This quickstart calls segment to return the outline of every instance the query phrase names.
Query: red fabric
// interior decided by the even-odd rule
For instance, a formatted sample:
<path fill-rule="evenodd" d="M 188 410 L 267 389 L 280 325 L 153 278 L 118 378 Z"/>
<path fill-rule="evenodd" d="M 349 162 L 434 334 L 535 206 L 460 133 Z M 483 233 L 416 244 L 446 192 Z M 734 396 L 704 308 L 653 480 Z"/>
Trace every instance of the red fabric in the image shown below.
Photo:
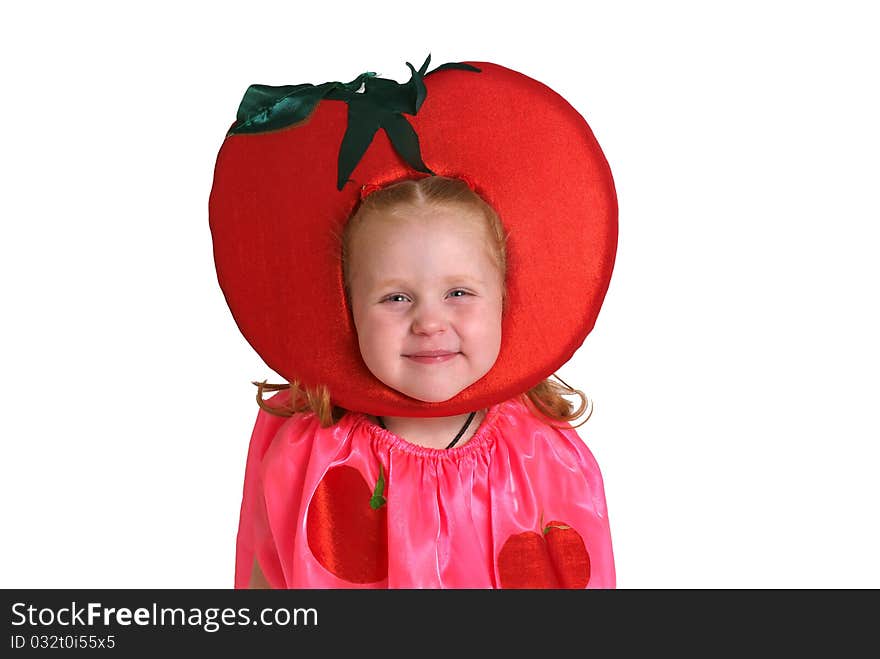
<path fill-rule="evenodd" d="M 209 210 L 218 280 L 240 330 L 267 365 L 286 379 L 306 385 L 328 385 L 334 404 L 369 414 L 431 417 L 465 413 L 511 398 L 550 376 L 572 357 L 594 325 L 611 277 L 617 242 L 617 200 L 609 166 L 586 121 L 567 101 L 545 85 L 510 69 L 486 62 L 469 62 L 481 69 L 480 73 L 446 69 L 426 77 L 427 97 L 417 116 L 407 117 L 419 135 L 423 160 L 436 174 L 462 177 L 495 208 L 509 234 L 508 303 L 503 320 L 501 353 L 491 371 L 449 401 L 430 403 L 414 400 L 384 385 L 369 372 L 360 356 L 355 329 L 344 295 L 339 244 L 335 238 L 364 192 L 403 178 L 419 176 L 394 151 L 385 133 L 380 130 L 341 192 L 336 189 L 337 157 L 347 121 L 347 105 L 341 101 L 322 101 L 310 117 L 298 125 L 271 133 L 227 136 L 218 154 Z"/>
<path fill-rule="evenodd" d="M 355 583 L 370 583 L 387 579 L 387 508 L 383 506 L 376 508 L 370 507 L 371 490 L 357 469 L 344 465 L 329 469 L 315 490 L 307 523 L 307 535 L 310 549 L 316 560 L 330 572 L 341 579 Z"/>

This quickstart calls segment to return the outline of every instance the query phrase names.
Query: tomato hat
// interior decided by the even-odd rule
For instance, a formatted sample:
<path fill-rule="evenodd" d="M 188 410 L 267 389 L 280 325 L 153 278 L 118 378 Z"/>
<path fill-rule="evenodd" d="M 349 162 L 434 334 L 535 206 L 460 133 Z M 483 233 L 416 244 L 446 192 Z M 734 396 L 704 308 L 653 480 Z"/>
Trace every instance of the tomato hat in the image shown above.
<path fill-rule="evenodd" d="M 592 330 L 610 281 L 617 246 L 617 201 L 610 168 L 587 122 L 564 98 L 543 84 L 516 71 L 488 62 L 447 63 L 429 72 L 430 54 L 418 71 L 407 61 L 412 77 L 404 84 L 365 72 L 351 82 L 278 86 L 250 85 L 219 151 L 208 205 L 218 283 L 241 333 L 266 364 L 287 380 L 305 386 L 327 385 L 333 404 L 368 414 L 429 417 L 460 414 L 494 405 L 532 388 L 567 362 Z M 361 358 L 354 323 L 345 297 L 338 236 L 364 194 L 398 181 L 432 174 L 461 178 L 496 210 L 508 234 L 507 302 L 502 319 L 502 343 L 497 361 L 484 377 L 445 402 L 422 402 L 386 386 L 369 371 Z"/>

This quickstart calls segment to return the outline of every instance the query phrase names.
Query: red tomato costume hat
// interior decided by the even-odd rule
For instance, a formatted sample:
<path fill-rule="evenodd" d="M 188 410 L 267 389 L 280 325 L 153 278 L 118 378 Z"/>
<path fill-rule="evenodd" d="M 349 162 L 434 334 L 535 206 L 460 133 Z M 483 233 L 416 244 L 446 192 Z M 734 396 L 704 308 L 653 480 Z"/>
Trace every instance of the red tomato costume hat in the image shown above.
<path fill-rule="evenodd" d="M 516 71 L 488 62 L 449 63 L 428 72 L 429 59 L 403 84 L 364 73 L 349 83 L 249 87 L 218 155 L 208 206 L 218 280 L 234 318 L 245 338 L 268 366 L 289 381 L 306 386 L 327 385 L 334 404 L 368 414 L 429 417 L 460 414 L 499 403 L 525 391 L 551 375 L 572 357 L 593 327 L 611 278 L 617 243 L 617 203 L 611 170 L 587 122 L 567 101 L 547 86 Z M 508 234 L 507 304 L 502 321 L 502 343 L 497 361 L 486 375 L 448 401 L 429 403 L 410 398 L 374 378 L 361 359 L 354 323 L 344 295 L 338 236 L 363 194 L 392 182 L 432 174 L 462 178 L 496 210 Z"/>

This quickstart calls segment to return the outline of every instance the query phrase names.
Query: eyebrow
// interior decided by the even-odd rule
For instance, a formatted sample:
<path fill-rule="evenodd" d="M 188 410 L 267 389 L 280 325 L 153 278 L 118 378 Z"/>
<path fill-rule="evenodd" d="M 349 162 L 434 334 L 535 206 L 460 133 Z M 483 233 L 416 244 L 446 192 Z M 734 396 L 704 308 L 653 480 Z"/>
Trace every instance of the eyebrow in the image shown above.
<path fill-rule="evenodd" d="M 443 282 L 448 285 L 459 284 L 470 284 L 485 285 L 484 281 L 465 275 L 452 275 L 443 279 Z M 379 282 L 375 287 L 379 289 L 401 287 L 406 287 L 406 283 L 404 280 L 397 278 L 393 278 Z"/>

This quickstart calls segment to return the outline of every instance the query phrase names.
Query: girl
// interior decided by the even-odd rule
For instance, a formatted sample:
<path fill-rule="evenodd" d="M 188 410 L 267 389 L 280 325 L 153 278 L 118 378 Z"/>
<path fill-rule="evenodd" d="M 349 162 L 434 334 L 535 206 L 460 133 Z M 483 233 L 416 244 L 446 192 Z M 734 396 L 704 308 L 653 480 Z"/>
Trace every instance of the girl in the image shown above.
<path fill-rule="evenodd" d="M 584 414 L 584 394 L 536 375 L 531 362 L 525 387 L 515 367 L 541 349 L 537 344 L 511 358 L 509 345 L 531 321 L 522 274 L 548 267 L 525 258 L 509 269 L 509 255 L 528 256 L 491 203 L 486 202 L 469 174 L 439 176 L 407 171 L 385 184 L 363 183 L 353 212 L 328 230 L 336 256 L 346 320 L 335 331 L 350 334 L 358 362 L 346 364 L 341 354 L 322 357 L 325 346 L 315 345 L 314 358 L 325 366 L 325 377 L 310 384 L 291 377 L 291 385 L 257 384 L 258 415 L 248 455 L 237 548 L 235 587 L 310 588 L 610 588 L 616 583 L 602 479 L 595 459 L 568 422 Z M 220 156 L 211 200 L 216 259 L 222 250 L 219 215 L 229 225 L 229 205 L 243 194 L 240 182 L 233 196 L 223 196 Z M 333 372 L 355 374 L 359 367 L 369 375 L 372 399 L 358 399 Z M 511 208 L 513 229 L 527 227 L 524 215 Z M 583 402 L 577 411 L 561 395 L 578 394 Z M 566 274 L 564 268 L 541 277 L 536 286 Z M 326 264 L 299 269 L 297 276 L 319 273 Z M 224 289 L 235 313 L 235 287 L 227 283 Z M 320 287 L 320 277 L 302 285 L 302 289 Z M 326 331 L 312 332 L 316 344 L 326 338 Z M 555 337 L 537 324 L 538 336 Z M 263 391 L 279 391 L 265 402 Z M 315 252 L 302 247 L 296 258 Z M 539 292 L 552 299 L 554 287 Z M 418 72 L 423 83 L 428 62 Z M 226 271 L 217 266 L 222 286 Z"/>

